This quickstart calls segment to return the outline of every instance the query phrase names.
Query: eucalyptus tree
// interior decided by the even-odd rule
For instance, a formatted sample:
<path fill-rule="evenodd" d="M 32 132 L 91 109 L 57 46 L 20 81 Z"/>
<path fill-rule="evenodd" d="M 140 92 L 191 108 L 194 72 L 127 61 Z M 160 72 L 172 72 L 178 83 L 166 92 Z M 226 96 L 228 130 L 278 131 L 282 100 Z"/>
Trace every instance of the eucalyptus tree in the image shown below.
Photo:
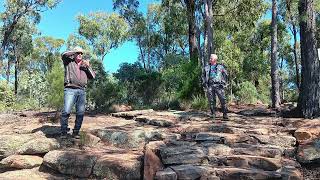
<path fill-rule="evenodd" d="M 202 58 L 202 69 L 207 63 L 210 53 L 217 53 L 221 60 L 226 64 L 229 71 L 230 81 L 231 86 L 229 86 L 231 93 L 236 79 L 240 80 L 242 76 L 242 68 L 244 61 L 249 59 L 244 57 L 249 55 L 252 50 L 250 40 L 257 26 L 258 21 L 266 11 L 267 7 L 266 3 L 261 0 L 242 0 L 238 1 L 226 0 L 204 0 L 201 9 L 201 13 L 203 16 L 203 31 L 204 45 L 201 49 Z M 202 70 L 202 79 L 204 78 L 204 70 Z"/>
<path fill-rule="evenodd" d="M 272 12 L 271 31 L 271 84 L 272 86 L 271 91 L 272 107 L 275 108 L 279 108 L 280 104 L 279 84 L 279 77 L 278 62 L 277 47 L 278 49 L 277 30 L 277 8 L 278 10 L 277 4 L 277 0 L 272 0 Z"/>
<path fill-rule="evenodd" d="M 87 15 L 79 15 L 77 18 L 80 24 L 80 26 L 78 30 L 80 35 L 84 36 L 90 43 L 92 47 L 94 53 L 99 57 L 102 62 L 105 56 L 110 52 L 110 50 L 118 47 L 127 40 L 128 34 L 128 30 L 129 28 L 127 23 L 122 17 L 115 13 L 109 14 L 102 12 L 95 12 Z"/>
<path fill-rule="evenodd" d="M 187 17 L 182 4 L 175 3 L 171 0 L 163 1 L 161 5 L 159 4 L 151 4 L 148 9 L 147 17 L 148 37 L 148 45 L 150 48 L 150 52 L 152 57 L 153 63 L 156 63 L 155 66 L 159 71 L 165 67 L 167 56 L 185 54 L 187 46 L 187 42 L 188 36 L 187 30 L 188 26 L 185 20 Z"/>
<path fill-rule="evenodd" d="M 4 5 L 4 12 L 1 13 L 2 26 L 0 30 L 3 35 L 1 38 L 0 56 L 1 60 L 1 62 L 5 51 L 6 50 L 7 50 L 10 39 L 10 37 L 14 31 L 17 27 L 19 20 L 20 22 L 22 18 L 25 18 L 31 20 L 35 23 L 38 23 L 40 20 L 40 13 L 56 6 L 60 1 L 61 0 L 40 0 L 42 1 L 36 0 L 6 0 L 5 4 Z"/>
<path fill-rule="evenodd" d="M 317 27 L 316 33 L 317 43 L 318 41 L 317 46 L 319 49 L 320 47 L 320 0 L 317 0 L 316 3 L 316 7 L 315 5 L 316 11 L 316 29 Z"/>
<path fill-rule="evenodd" d="M 33 47 L 33 43 L 32 36 L 36 33 L 36 29 L 35 24 L 29 22 L 29 20 L 25 18 L 22 18 L 18 23 L 10 38 L 8 45 L 8 50 L 6 54 L 8 54 L 7 59 L 8 64 L 7 67 L 7 82 L 9 82 L 10 73 L 11 69 L 10 65 L 11 61 L 14 65 L 14 90 L 16 96 L 17 94 L 18 89 L 19 75 L 20 71 L 24 68 L 25 60 L 26 62 L 26 57 L 30 55 L 32 53 Z"/>
<path fill-rule="evenodd" d="M 300 64 L 300 57 L 298 52 L 299 44 L 298 40 L 299 28 L 299 21 L 298 4 L 298 0 L 281 0 L 279 6 L 279 12 L 280 16 L 283 20 L 283 21 L 287 23 L 289 29 L 292 34 L 293 40 L 293 51 L 295 68 L 296 80 L 296 85 L 298 90 L 299 90 L 300 84 L 300 78 L 301 80 L 299 68 Z"/>
<path fill-rule="evenodd" d="M 188 25 L 189 43 L 189 48 L 190 60 L 193 62 L 198 62 L 199 54 L 199 49 L 197 41 L 197 34 L 196 29 L 197 31 L 196 22 L 196 18 L 195 14 L 196 8 L 196 1 L 194 0 L 184 0 L 184 2 L 187 8 L 188 19 Z"/>
<path fill-rule="evenodd" d="M 118 10 L 120 14 L 126 21 L 129 25 L 130 28 L 129 33 L 129 39 L 131 40 L 135 40 L 137 45 L 139 49 L 139 59 L 142 63 L 145 71 L 150 71 L 149 64 L 147 64 L 149 56 L 146 56 L 147 52 L 146 46 L 144 45 L 148 43 L 147 34 L 147 30 L 146 19 L 143 15 L 143 13 L 138 11 L 139 5 L 139 1 L 137 0 L 113 0 L 113 8 L 114 10 Z"/>
<path fill-rule="evenodd" d="M 187 47 L 187 35 L 188 37 L 187 29 L 188 27 L 186 19 L 187 19 L 187 14 L 183 5 L 176 0 L 164 0 L 159 3 L 152 3 L 148 5 L 148 8 L 145 16 L 138 10 L 139 6 L 139 2 L 134 0 L 114 0 L 114 9 L 119 11 L 119 12 L 126 20 L 130 26 L 130 39 L 135 40 L 139 49 L 139 59 L 142 63 L 145 70 L 150 72 L 150 70 L 161 70 L 166 62 L 163 62 L 167 56 L 174 54 L 185 54 Z"/>
<path fill-rule="evenodd" d="M 299 96 L 298 109 L 303 117 L 308 118 L 319 117 L 320 115 L 320 67 L 319 60 L 317 56 L 317 41 L 315 37 L 316 31 L 316 23 L 315 2 L 317 1 L 311 0 L 299 0 L 300 30 L 301 52 L 301 75 L 302 79 L 301 84 L 301 90 Z"/>
<path fill-rule="evenodd" d="M 60 59 L 60 51 L 65 42 L 64 41 L 63 39 L 57 39 L 53 37 L 47 36 L 41 36 L 43 37 L 38 37 L 34 39 L 34 46 L 32 55 L 36 62 L 32 62 L 38 65 L 38 70 L 44 74 L 45 74 L 51 70 L 55 61 L 59 61 Z"/>

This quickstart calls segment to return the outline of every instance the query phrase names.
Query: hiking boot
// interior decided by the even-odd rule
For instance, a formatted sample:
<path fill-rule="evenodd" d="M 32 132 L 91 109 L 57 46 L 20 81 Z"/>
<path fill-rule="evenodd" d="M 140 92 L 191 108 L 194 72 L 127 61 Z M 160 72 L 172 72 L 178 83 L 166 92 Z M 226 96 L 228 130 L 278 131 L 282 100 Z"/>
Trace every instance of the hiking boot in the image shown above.
<path fill-rule="evenodd" d="M 80 137 L 79 133 L 73 133 L 72 136 L 74 139 L 80 139 Z"/>
<path fill-rule="evenodd" d="M 210 117 L 210 119 L 215 120 L 216 116 L 215 114 L 211 114 Z"/>
<path fill-rule="evenodd" d="M 229 118 L 227 114 L 225 114 L 227 113 L 223 114 L 223 120 L 229 120 Z"/>
<path fill-rule="evenodd" d="M 61 133 L 60 138 L 61 139 L 67 139 L 68 135 L 67 133 Z"/>

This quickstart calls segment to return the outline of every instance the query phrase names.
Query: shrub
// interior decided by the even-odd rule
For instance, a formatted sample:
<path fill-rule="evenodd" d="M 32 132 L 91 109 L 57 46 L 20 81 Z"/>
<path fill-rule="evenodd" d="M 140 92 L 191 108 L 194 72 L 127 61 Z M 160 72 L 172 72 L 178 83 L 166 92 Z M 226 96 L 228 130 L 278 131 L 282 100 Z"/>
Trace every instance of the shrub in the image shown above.
<path fill-rule="evenodd" d="M 180 102 L 179 102 L 177 98 L 172 98 L 169 96 L 164 97 L 166 96 L 159 98 L 158 101 L 153 104 L 152 108 L 156 110 L 166 110 L 170 109 L 175 110 L 181 110 Z"/>
<path fill-rule="evenodd" d="M 239 102 L 242 103 L 248 104 L 249 103 L 256 103 L 258 95 L 257 91 L 255 87 L 251 82 L 247 81 L 246 81 L 239 84 L 239 88 L 237 92 L 236 93 Z"/>
<path fill-rule="evenodd" d="M 53 67 L 47 76 L 48 87 L 48 91 L 47 102 L 48 106 L 56 109 L 57 110 L 61 109 L 63 107 L 64 89 L 64 76 L 63 71 L 64 71 L 60 62 L 56 61 L 55 61 L 53 65 Z"/>
<path fill-rule="evenodd" d="M 1 103 L 0 107 L 0 111 L 4 111 L 10 109 L 14 105 L 15 99 L 14 93 L 11 87 L 4 81 L 0 81 L 0 103 Z"/>
<path fill-rule="evenodd" d="M 178 95 L 179 99 L 184 100 L 189 100 L 193 98 L 193 96 L 200 94 L 203 94 L 203 90 L 200 82 L 201 74 L 201 69 L 199 65 L 192 63 L 194 62 L 191 62 L 187 63 L 182 66 L 183 70 L 183 77 L 184 81 L 182 83 L 182 88 L 178 90 Z"/>
<path fill-rule="evenodd" d="M 191 104 L 191 108 L 197 110 L 207 110 L 209 106 L 209 105 L 208 101 L 206 97 L 202 95 L 194 95 L 196 96 L 192 96 Z"/>

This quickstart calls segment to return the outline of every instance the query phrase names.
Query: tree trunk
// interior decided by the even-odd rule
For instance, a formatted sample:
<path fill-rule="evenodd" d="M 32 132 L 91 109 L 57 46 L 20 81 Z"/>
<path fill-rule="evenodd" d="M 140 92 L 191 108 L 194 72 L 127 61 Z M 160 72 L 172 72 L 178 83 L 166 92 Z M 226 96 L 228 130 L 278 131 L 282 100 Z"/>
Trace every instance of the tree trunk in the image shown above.
<path fill-rule="evenodd" d="M 297 42 L 297 32 L 296 27 L 297 26 L 293 25 L 293 29 L 294 43 L 294 59 L 295 63 L 296 79 L 297 88 L 299 91 L 300 87 L 300 83 L 301 84 L 300 80 L 299 65 L 298 61 L 297 50 L 298 43 Z"/>
<path fill-rule="evenodd" d="M 279 108 L 280 104 L 279 84 L 278 66 L 277 59 L 277 4 L 276 0 L 272 0 L 272 20 L 271 27 L 272 25 L 271 44 L 271 71 L 272 91 L 271 95 L 272 101 L 272 107 L 275 108 Z"/>
<path fill-rule="evenodd" d="M 14 91 L 15 95 L 17 95 L 18 87 L 18 78 L 19 62 L 19 57 L 16 49 L 14 46 L 14 52 L 15 62 L 14 60 L 15 64 L 15 79 L 14 77 L 15 81 L 14 86 Z"/>
<path fill-rule="evenodd" d="M 189 39 L 189 46 L 190 60 L 195 63 L 199 62 L 198 61 L 199 55 L 197 44 L 196 30 L 195 15 L 195 1 L 193 0 L 184 0 L 185 3 L 187 7 L 188 20 L 188 24 L 189 30 L 188 29 Z"/>
<path fill-rule="evenodd" d="M 294 40 L 294 48 L 293 46 L 294 52 L 294 60 L 295 64 L 296 78 L 296 83 L 298 91 L 299 91 L 300 87 L 300 77 L 298 61 L 297 50 L 298 43 L 297 42 L 297 29 L 295 24 L 293 15 L 291 11 L 291 5 L 292 5 L 291 1 L 287 0 L 286 3 L 286 5 L 289 17 L 289 20 L 292 26 L 292 32 Z"/>
<path fill-rule="evenodd" d="M 205 47 L 207 51 L 206 51 L 207 53 L 205 58 L 208 60 L 209 60 L 210 54 L 214 53 L 213 36 L 213 15 L 212 4 L 212 0 L 205 0 L 205 21 L 206 27 L 205 25 L 205 30 L 207 34 L 207 43 L 206 47 Z"/>
<path fill-rule="evenodd" d="M 10 59 L 8 59 L 6 73 L 6 80 L 9 85 L 10 82 L 10 75 L 11 63 Z"/>
<path fill-rule="evenodd" d="M 280 102 L 283 103 L 284 101 L 285 94 L 284 87 L 283 72 L 284 72 L 283 67 L 284 63 L 284 59 L 282 56 L 280 66 L 279 81 L 279 86 L 280 98 Z"/>
<path fill-rule="evenodd" d="M 299 0 L 299 14 L 301 18 L 300 25 L 300 30 L 301 52 L 301 85 L 298 104 L 298 109 L 303 117 L 310 118 L 319 117 L 319 110 L 320 92 L 319 77 L 320 73 L 318 56 L 317 55 L 317 49 L 316 47 L 317 41 L 315 36 L 316 30 L 314 2 L 313 0 Z"/>
<path fill-rule="evenodd" d="M 18 87 L 18 77 L 19 63 L 18 57 L 16 57 L 15 62 L 15 82 L 14 91 L 15 95 L 17 95 Z"/>

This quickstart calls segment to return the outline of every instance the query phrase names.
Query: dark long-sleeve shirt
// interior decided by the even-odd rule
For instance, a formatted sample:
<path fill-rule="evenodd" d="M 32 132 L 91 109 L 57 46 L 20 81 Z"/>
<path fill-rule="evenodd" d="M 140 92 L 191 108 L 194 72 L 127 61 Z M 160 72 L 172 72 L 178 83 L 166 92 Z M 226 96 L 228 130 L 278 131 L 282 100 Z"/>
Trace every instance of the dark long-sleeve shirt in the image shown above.
<path fill-rule="evenodd" d="M 74 59 L 73 55 L 67 54 L 66 54 L 62 56 L 62 58 L 64 65 L 64 70 L 65 68 L 64 75 L 64 86 L 66 87 L 85 88 L 87 84 L 87 80 L 89 79 L 93 79 L 95 76 L 95 74 L 90 66 L 88 67 L 78 64 Z"/>

